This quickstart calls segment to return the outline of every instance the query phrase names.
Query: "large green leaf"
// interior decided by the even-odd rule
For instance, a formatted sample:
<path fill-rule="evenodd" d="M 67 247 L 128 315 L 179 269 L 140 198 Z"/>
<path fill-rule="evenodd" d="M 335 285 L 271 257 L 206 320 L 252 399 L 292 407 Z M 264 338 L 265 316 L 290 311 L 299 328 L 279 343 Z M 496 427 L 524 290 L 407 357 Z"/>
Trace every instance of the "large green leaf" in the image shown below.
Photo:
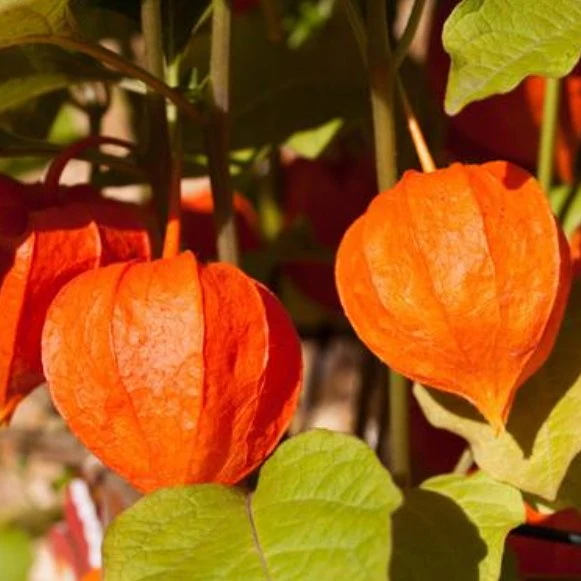
<path fill-rule="evenodd" d="M 351 31 L 342 11 L 339 10 L 321 29 L 314 32 L 310 39 L 294 49 L 282 44 L 274 46 L 265 35 L 263 20 L 259 12 L 255 17 L 245 17 L 239 20 L 233 28 L 231 86 L 231 145 L 233 150 L 281 143 L 297 132 L 318 127 L 334 119 L 358 119 L 368 114 L 369 100 L 366 73 Z M 208 32 L 197 33 L 188 46 L 184 60 L 185 68 L 193 66 L 200 81 L 208 74 L 210 36 Z M 199 131 L 186 131 L 186 152 L 199 152 L 203 150 L 203 142 Z"/>
<path fill-rule="evenodd" d="M 32 35 L 69 35 L 73 33 L 74 24 L 69 7 L 69 0 L 0 0 L 0 47 L 14 44 L 15 39 Z"/>
<path fill-rule="evenodd" d="M 230 579 L 291 581 L 348 579 L 366 581 L 385 581 L 390 551 L 390 515 L 400 503 L 400 493 L 373 453 L 365 444 L 349 436 L 318 430 L 295 437 L 283 444 L 263 467 L 256 492 L 248 496 L 240 490 L 212 484 L 161 490 L 143 499 L 115 520 L 109 529 L 104 544 L 105 581 L 206 581 Z"/>
<path fill-rule="evenodd" d="M 0 528 L 0 572 L 2 581 L 26 581 L 28 578 L 28 572 L 32 564 L 33 556 L 32 544 L 30 539 L 26 534 L 19 530 L 14 528 Z"/>
<path fill-rule="evenodd" d="M 456 114 L 469 103 L 496 94 L 509 92 L 527 75 L 565 76 L 578 61 L 581 50 L 581 2 L 577 0 L 463 0 L 454 10 L 444 26 L 443 37 L 444 47 L 451 57 L 451 66 L 446 94 L 445 107 L 449 114 Z"/>
<path fill-rule="evenodd" d="M 467 439 L 479 466 L 491 476 L 551 501 L 561 496 L 559 490 L 565 477 L 577 482 L 577 488 L 581 488 L 581 462 L 571 463 L 581 450 L 581 332 L 581 284 L 576 283 L 573 288 L 564 322 L 554 349 L 547 363 L 518 391 L 504 433 L 496 436 L 494 431 L 468 404 L 456 397 L 424 388 L 418 385 L 414 389 L 415 395 L 429 421 L 437 427 L 447 429 Z"/>
<path fill-rule="evenodd" d="M 95 60 L 79 54 L 73 54 L 57 47 L 33 45 L 35 46 L 14 47 L 0 51 L 0 114 L 15 108 L 30 99 L 58 89 L 66 88 L 72 84 L 84 81 L 99 80 L 112 80 L 118 78 L 114 73 L 102 66 Z"/>
<path fill-rule="evenodd" d="M 482 581 L 497 581 L 500 575 L 506 534 L 525 520 L 524 506 L 520 492 L 512 487 L 495 481 L 481 472 L 471 476 L 445 475 L 428 480 L 419 488 L 411 490 L 406 496 L 404 504 L 393 514 L 393 555 L 390 578 L 394 581 L 429 581 L 439 579 L 450 581 L 464 581 L 471 579 Z"/>

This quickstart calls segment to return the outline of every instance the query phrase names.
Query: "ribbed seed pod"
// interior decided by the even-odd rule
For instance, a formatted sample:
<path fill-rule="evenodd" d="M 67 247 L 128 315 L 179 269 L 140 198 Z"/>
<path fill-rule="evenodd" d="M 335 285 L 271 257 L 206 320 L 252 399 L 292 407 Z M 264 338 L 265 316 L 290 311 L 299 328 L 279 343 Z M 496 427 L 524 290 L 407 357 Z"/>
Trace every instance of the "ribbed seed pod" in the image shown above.
<path fill-rule="evenodd" d="M 189 251 L 177 257 L 146 263 L 120 264 L 82 274 L 64 288 L 51 305 L 43 335 L 43 363 L 55 405 L 79 439 L 106 464 L 142 491 L 188 483 L 209 482 L 235 483 L 257 467 L 273 449 L 290 422 L 298 400 L 302 373 L 300 344 L 291 322 L 281 305 L 271 293 L 232 265 L 216 263 L 203 267 Z"/>
<path fill-rule="evenodd" d="M 361 339 L 387 364 L 408 377 L 432 387 L 460 395 L 475 405 L 489 422 L 499 430 L 504 426 L 517 388 L 543 364 L 553 346 L 567 300 L 571 277 L 570 259 L 567 243 L 537 182 L 525 171 L 507 162 L 493 162 L 478 166 L 456 164 L 427 175 L 409 170 L 395 187 L 380 194 L 347 232 L 339 249 L 336 265 L 336 281 L 344 310 Z"/>

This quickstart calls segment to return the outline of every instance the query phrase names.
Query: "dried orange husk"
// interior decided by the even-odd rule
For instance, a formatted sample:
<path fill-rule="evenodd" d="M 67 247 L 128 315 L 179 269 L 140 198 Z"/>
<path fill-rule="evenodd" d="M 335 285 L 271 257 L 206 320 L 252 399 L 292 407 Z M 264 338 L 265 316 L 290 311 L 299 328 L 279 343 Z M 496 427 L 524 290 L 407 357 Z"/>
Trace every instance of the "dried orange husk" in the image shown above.
<path fill-rule="evenodd" d="M 298 337 L 283 307 L 269 291 L 235 267 L 217 262 L 204 267 L 190 251 L 175 257 L 147 263 L 121 263 L 82 274 L 62 289 L 50 308 L 43 334 L 43 364 L 55 405 L 77 437 L 107 465 L 142 491 L 188 483 L 209 482 L 235 483 L 257 467 L 273 449 L 287 427 L 296 408 L 301 382 L 301 353 Z"/>
<path fill-rule="evenodd" d="M 553 345 L 563 314 L 571 282 L 570 258 L 567 243 L 536 180 L 521 168 L 506 162 L 493 162 L 481 165 L 454 165 L 427 175 L 409 170 L 395 187 L 380 194 L 347 232 L 337 253 L 336 280 L 343 307 L 358 335 L 380 359 L 406 376 L 425 385 L 459 395 L 472 403 L 497 430 L 503 429 L 517 388 L 544 363 Z"/>
<path fill-rule="evenodd" d="M 43 189 L 41 184 L 24 185 L 2 175 L 0 187 L 6 186 L 14 201 L 14 192 L 20 195 L 21 204 L 11 203 L 10 212 L 15 219 L 11 227 L 0 230 L 0 308 L 2 312 L 2 332 L 0 336 L 0 423 L 8 421 L 18 403 L 33 389 L 43 381 L 40 347 L 41 332 L 48 306 L 64 284 L 86 270 L 120 261 L 150 258 L 150 242 L 139 211 L 131 205 L 100 199 L 97 191 L 85 186 L 88 202 L 66 202 L 68 188 L 61 188 L 62 204 L 43 206 Z"/>

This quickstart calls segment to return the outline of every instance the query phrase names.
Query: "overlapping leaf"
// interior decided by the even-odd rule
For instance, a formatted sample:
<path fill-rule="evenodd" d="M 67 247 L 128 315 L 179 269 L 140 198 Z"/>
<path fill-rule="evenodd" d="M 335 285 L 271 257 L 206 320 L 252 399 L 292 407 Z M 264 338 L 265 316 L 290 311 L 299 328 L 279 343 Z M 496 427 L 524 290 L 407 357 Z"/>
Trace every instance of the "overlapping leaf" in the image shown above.
<path fill-rule="evenodd" d="M 446 581 L 463 581 L 476 578 L 480 581 L 496 581 L 500 574 L 506 535 L 513 528 L 524 522 L 525 515 L 521 494 L 512 487 L 495 481 L 482 473 L 470 476 L 447 475 L 430 479 L 407 495 L 404 504 L 393 514 L 393 557 L 391 565 L 390 576 L 393 581 L 446 579 Z"/>
<path fill-rule="evenodd" d="M 449 430 L 467 439 L 471 446 L 478 465 L 491 476 L 549 500 L 554 500 L 564 495 L 560 489 L 566 475 L 569 490 L 572 482 L 581 483 L 581 462 L 571 463 L 581 450 L 581 336 L 578 331 L 581 320 L 581 285 L 577 282 L 573 288 L 564 322 L 554 349 L 548 361 L 518 392 L 505 431 L 497 436 L 492 428 L 469 407 L 457 398 L 429 390 L 417 385 L 414 392 L 426 416 L 435 426 Z"/>
<path fill-rule="evenodd" d="M 443 33 L 444 46 L 452 60 L 447 89 L 445 106 L 448 114 L 455 114 L 471 102 L 511 90 L 527 75 L 565 76 L 578 61 L 581 50 L 581 3 L 577 0 L 464 0 L 456 8 L 446 22 Z"/>
<path fill-rule="evenodd" d="M 66 36 L 72 34 L 74 30 L 74 22 L 69 7 L 69 0 L 3 0 L 0 6 L 0 47 L 12 45 L 20 38 L 32 35 L 61 35 Z"/>
<path fill-rule="evenodd" d="M 365 71 L 351 31 L 340 9 L 310 40 L 296 49 L 291 49 L 282 44 L 274 47 L 265 34 L 263 21 L 259 13 L 256 18 L 246 17 L 237 22 L 232 35 L 231 98 L 232 125 L 231 144 L 233 149 L 257 147 L 275 142 L 281 143 L 296 132 L 317 127 L 334 119 L 347 118 L 359 118 L 368 112 L 368 92 Z M 210 43 L 210 33 L 198 33 L 193 38 L 186 51 L 184 66 L 195 68 L 199 79 L 203 79 L 208 70 Z M 199 132 L 187 132 L 186 137 L 186 152 L 198 152 L 204 150 Z"/>
<path fill-rule="evenodd" d="M 367 581 L 385 581 L 390 551 L 390 515 L 400 502 L 400 494 L 370 449 L 352 437 L 324 431 L 314 431 L 294 438 L 283 445 L 263 467 L 256 492 L 249 496 L 238 490 L 215 485 L 165 489 L 148 496 L 117 519 L 111 526 L 106 537 L 104 551 L 106 581 L 164 581 L 238 579 L 249 581 L 267 580 L 344 579 Z"/>
<path fill-rule="evenodd" d="M 13 47 L 0 51 L 0 113 L 18 106 L 30 99 L 58 89 L 66 88 L 74 83 L 93 80 L 112 80 L 118 78 L 115 74 L 92 59 L 81 55 L 75 55 L 58 48 L 49 46 Z"/>

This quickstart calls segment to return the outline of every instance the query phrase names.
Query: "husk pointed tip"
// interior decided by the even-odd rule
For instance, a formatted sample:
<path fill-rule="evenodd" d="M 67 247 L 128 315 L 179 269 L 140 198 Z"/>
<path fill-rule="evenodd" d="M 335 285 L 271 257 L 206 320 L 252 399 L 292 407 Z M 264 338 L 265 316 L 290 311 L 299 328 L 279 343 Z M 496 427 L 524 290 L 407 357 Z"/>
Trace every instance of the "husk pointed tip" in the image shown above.
<path fill-rule="evenodd" d="M 488 410 L 480 409 L 481 414 L 482 414 L 492 430 L 494 437 L 497 438 L 501 436 L 505 433 L 506 429 L 506 414 L 499 409 L 494 409 Z"/>

